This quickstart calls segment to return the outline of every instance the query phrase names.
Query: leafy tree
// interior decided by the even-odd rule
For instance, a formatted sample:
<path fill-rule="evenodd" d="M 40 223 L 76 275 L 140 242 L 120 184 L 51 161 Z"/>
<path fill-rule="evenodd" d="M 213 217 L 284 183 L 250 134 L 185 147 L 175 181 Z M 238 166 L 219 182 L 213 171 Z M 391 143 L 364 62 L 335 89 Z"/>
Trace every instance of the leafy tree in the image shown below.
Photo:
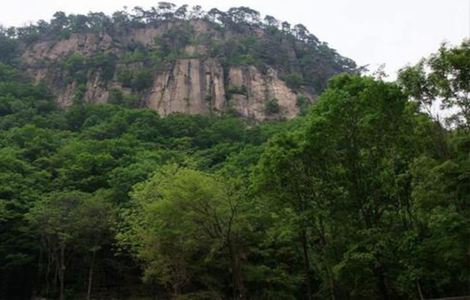
<path fill-rule="evenodd" d="M 7 64 L 9 64 L 13 63 L 16 58 L 18 54 L 18 41 L 15 39 L 9 36 L 8 31 L 1 27 L 0 28 L 0 63 Z"/>
<path fill-rule="evenodd" d="M 28 215 L 32 228 L 35 228 L 40 236 L 44 248 L 48 254 L 48 263 L 46 267 L 46 274 L 49 281 L 51 269 L 57 269 L 59 285 L 59 299 L 63 300 L 65 297 L 65 278 L 68 261 L 73 249 L 76 245 L 80 231 L 77 225 L 79 220 L 75 213 L 80 203 L 88 195 L 78 192 L 63 192 L 61 193 L 54 193 L 45 198 L 41 201 L 37 202 Z M 46 294 L 48 294 L 48 287 L 49 283 L 46 283 Z"/>
<path fill-rule="evenodd" d="M 299 74 L 295 73 L 283 77 L 283 79 L 286 83 L 288 87 L 295 91 L 297 91 L 304 83 L 302 76 Z"/>
<path fill-rule="evenodd" d="M 465 41 L 459 46 L 453 47 L 443 44 L 437 53 L 413 66 L 402 69 L 399 76 L 399 81 L 407 93 L 414 98 L 425 108 L 430 106 L 442 99 L 441 108 L 449 110 L 450 114 L 446 119 L 448 123 L 468 130 L 470 122 L 470 100 L 469 96 L 470 88 L 470 63 L 470 43 Z"/>
<path fill-rule="evenodd" d="M 407 257 L 408 272 L 403 274 L 404 279 L 416 283 L 419 287 L 422 297 L 441 297 L 468 293 L 468 284 L 470 280 L 468 268 L 461 268 L 462 265 L 468 265 L 469 233 L 468 228 L 469 212 L 468 208 L 469 198 L 469 179 L 465 172 L 469 165 L 468 152 L 468 134 L 457 134 L 451 141 L 452 150 L 447 160 L 437 160 L 424 155 L 414 162 L 411 169 L 413 175 L 412 190 L 413 205 L 412 209 L 416 222 L 415 227 L 405 245 L 405 251 L 412 251 L 408 257 L 404 252 L 402 257 Z"/>
<path fill-rule="evenodd" d="M 219 179 L 211 175 L 188 169 L 179 169 L 171 166 L 164 169 L 148 181 L 136 186 L 133 196 L 135 208 L 128 218 L 130 225 L 130 231 L 121 235 L 121 240 L 133 246 L 138 257 L 144 262 L 146 279 L 155 278 L 162 283 L 171 287 L 175 296 L 179 295 L 188 287 L 189 283 L 195 280 L 204 285 L 208 290 L 219 289 L 224 286 L 214 286 L 218 278 L 211 278 L 209 269 L 219 266 L 220 271 L 224 269 L 232 275 L 233 281 L 234 297 L 245 298 L 242 273 L 242 255 L 240 247 L 241 237 L 237 202 L 230 194 Z"/>
<path fill-rule="evenodd" d="M 56 33 L 63 34 L 64 30 L 68 29 L 70 25 L 70 21 L 65 13 L 61 11 L 59 11 L 54 14 L 50 24 L 51 28 L 52 31 Z"/>
<path fill-rule="evenodd" d="M 134 75 L 131 84 L 132 88 L 137 91 L 142 91 L 146 89 L 150 88 L 153 83 L 153 73 L 151 70 L 147 69 L 142 69 L 144 70 L 137 71 Z"/>
<path fill-rule="evenodd" d="M 236 7 L 228 10 L 227 14 L 232 20 L 235 23 L 241 24 L 245 23 L 249 24 L 254 23 L 259 23 L 259 21 L 260 13 L 254 10 L 247 7 Z"/>
<path fill-rule="evenodd" d="M 272 141 L 261 159 L 259 169 L 259 185 L 264 193 L 269 193 L 269 198 L 276 199 L 279 214 L 292 220 L 302 253 L 305 278 L 305 295 L 311 298 L 315 282 L 311 269 L 316 269 L 321 285 L 328 291 L 327 295 L 339 297 L 348 291 L 350 295 L 358 297 L 389 297 L 389 285 L 384 276 L 396 267 L 387 247 L 393 232 L 389 229 L 397 220 L 388 218 L 388 210 L 394 215 L 392 207 L 399 207 L 407 190 L 402 190 L 401 178 L 407 174 L 406 165 L 412 160 L 413 150 L 401 148 L 410 137 L 401 133 L 412 131 L 413 119 L 412 111 L 407 108 L 406 99 L 397 86 L 362 78 L 344 75 L 337 78 L 330 83 L 330 88 L 325 92 L 309 115 L 310 119 L 304 131 L 280 136 Z M 365 271 L 360 273 L 354 271 L 360 269 Z M 355 274 L 352 279 L 347 274 Z M 355 278 L 362 278 L 358 283 Z"/>
<path fill-rule="evenodd" d="M 138 97 L 133 95 L 128 95 L 124 94 L 122 90 L 114 88 L 110 90 L 109 99 L 109 103 L 119 105 L 121 105 L 132 108 L 133 107 L 137 107 L 138 105 Z"/>
<path fill-rule="evenodd" d="M 264 19 L 265 23 L 269 26 L 271 27 L 278 28 L 279 26 L 279 21 L 275 18 L 273 16 L 267 15 Z"/>
<path fill-rule="evenodd" d="M 73 255 L 77 255 L 81 253 L 91 253 L 89 272 L 88 278 L 87 299 L 91 299 L 91 291 L 93 279 L 93 270 L 96 254 L 105 243 L 109 235 L 110 221 L 110 208 L 98 194 L 94 197 L 79 191 L 51 193 L 36 203 L 27 216 L 34 230 L 39 234 L 44 251 L 47 255 L 47 263 L 45 267 L 46 279 L 46 296 L 49 292 L 51 273 L 54 268 L 57 270 L 59 282 L 59 299 L 65 299 L 66 271 Z"/>
<path fill-rule="evenodd" d="M 116 67 L 116 62 L 117 58 L 112 54 L 101 52 L 100 52 L 93 57 L 89 63 L 89 64 L 92 68 L 100 70 L 100 76 L 103 81 L 108 81 L 112 79 L 113 79 Z"/>
<path fill-rule="evenodd" d="M 87 289 L 87 300 L 91 299 L 96 259 L 101 249 L 113 242 L 113 233 L 111 229 L 113 217 L 113 208 L 107 200 L 109 197 L 105 191 L 99 191 L 92 196 L 84 199 L 79 205 L 76 212 L 78 217 L 77 224 L 79 237 L 78 238 L 83 253 L 90 253 Z"/>
<path fill-rule="evenodd" d="M 296 105 L 299 109 L 299 111 L 301 115 L 305 115 L 309 107 L 310 107 L 311 101 L 309 98 L 303 95 L 299 95 L 297 98 L 296 103 Z"/>
<path fill-rule="evenodd" d="M 86 62 L 85 58 L 81 55 L 76 53 L 74 53 L 67 58 L 64 63 L 64 68 L 68 74 L 68 75 L 71 79 L 76 81 L 80 84 L 82 84 L 86 82 L 87 78 L 87 71 Z"/>

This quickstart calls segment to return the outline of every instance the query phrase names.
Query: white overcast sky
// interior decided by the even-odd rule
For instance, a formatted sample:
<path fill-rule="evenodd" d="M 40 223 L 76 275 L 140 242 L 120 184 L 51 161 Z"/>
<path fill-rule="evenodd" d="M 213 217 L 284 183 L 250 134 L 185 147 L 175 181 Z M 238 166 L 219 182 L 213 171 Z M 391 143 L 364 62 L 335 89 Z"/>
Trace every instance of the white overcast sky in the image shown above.
<path fill-rule="evenodd" d="M 470 35 L 470 0 L 290 0 L 284 1 L 254 0 L 176 0 L 170 1 L 178 5 L 186 4 L 193 5 L 200 4 L 206 11 L 214 7 L 224 10 L 236 6 L 248 6 L 259 11 L 264 15 L 268 14 L 293 24 L 302 23 L 313 33 L 323 41 L 327 42 L 341 54 L 352 58 L 360 65 L 370 64 L 370 69 L 374 70 L 381 64 L 386 64 L 386 72 L 393 76 L 398 69 L 408 64 L 417 62 L 420 58 L 436 51 L 440 44 L 445 41 L 456 45 Z M 61 10 L 67 13 L 86 13 L 90 11 L 102 11 L 109 14 L 125 6 L 131 7 L 140 6 L 146 8 L 157 5 L 158 0 L 9 0 L 0 0 L 0 23 L 4 26 L 19 26 L 42 19 L 49 20 L 54 12 Z"/>

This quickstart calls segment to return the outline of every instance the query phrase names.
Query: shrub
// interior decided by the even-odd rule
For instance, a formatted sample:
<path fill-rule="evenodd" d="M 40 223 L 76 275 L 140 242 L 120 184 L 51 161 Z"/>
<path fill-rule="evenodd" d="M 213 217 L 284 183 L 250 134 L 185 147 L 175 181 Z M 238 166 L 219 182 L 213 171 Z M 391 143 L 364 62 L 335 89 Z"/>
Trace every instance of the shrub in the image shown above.
<path fill-rule="evenodd" d="M 265 110 L 268 115 L 275 114 L 279 113 L 280 111 L 280 107 L 277 99 L 273 98 L 274 99 L 268 100 L 265 104 Z"/>
<path fill-rule="evenodd" d="M 112 104 L 125 106 L 131 108 L 139 107 L 138 106 L 138 97 L 134 95 L 127 95 L 123 93 L 123 91 L 117 88 L 114 88 L 110 90 L 109 98 L 108 102 Z"/>
<path fill-rule="evenodd" d="M 309 105 L 310 107 L 311 102 L 309 98 L 303 95 L 299 95 L 297 98 L 296 103 L 296 105 L 299 109 L 300 114 L 303 115 L 307 112 Z"/>
<path fill-rule="evenodd" d="M 285 82 L 288 87 L 293 90 L 296 91 L 304 84 L 303 76 L 297 73 L 293 73 L 282 77 L 281 79 Z"/>
<path fill-rule="evenodd" d="M 153 73 L 151 70 L 147 69 L 142 69 L 144 70 L 140 70 L 135 73 L 134 74 L 132 82 L 132 89 L 138 91 L 142 91 L 151 87 L 153 83 Z"/>

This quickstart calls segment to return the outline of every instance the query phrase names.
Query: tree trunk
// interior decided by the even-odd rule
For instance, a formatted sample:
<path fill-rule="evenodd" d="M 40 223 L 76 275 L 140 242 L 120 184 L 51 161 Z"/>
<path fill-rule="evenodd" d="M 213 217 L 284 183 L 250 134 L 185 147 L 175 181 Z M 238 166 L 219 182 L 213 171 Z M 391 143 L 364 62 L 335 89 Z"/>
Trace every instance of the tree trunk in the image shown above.
<path fill-rule="evenodd" d="M 66 246 L 62 245 L 60 251 L 60 262 L 59 271 L 60 291 L 60 295 L 59 299 L 62 300 L 64 300 L 64 289 L 65 269 L 66 269 L 65 262 L 65 247 Z"/>
<path fill-rule="evenodd" d="M 378 278 L 378 288 L 381 294 L 382 298 L 382 299 L 386 300 L 390 299 L 387 287 L 385 280 L 384 271 L 382 266 L 381 264 L 376 268 L 375 269 L 375 273 Z"/>
<path fill-rule="evenodd" d="M 421 287 L 419 280 L 417 280 L 416 283 L 416 285 L 419 297 L 420 300 L 424 300 L 424 298 Z"/>
<path fill-rule="evenodd" d="M 334 279 L 331 276 L 331 274 L 328 274 L 329 280 L 330 291 L 331 295 L 331 299 L 334 300 L 336 299 L 336 291 Z"/>
<path fill-rule="evenodd" d="M 237 294 L 237 299 L 243 300 L 246 299 L 244 284 L 241 270 L 241 266 L 239 257 L 235 257 L 234 268 L 234 279 L 236 286 Z"/>
<path fill-rule="evenodd" d="M 310 263 L 308 251 L 308 246 L 307 235 L 305 229 L 304 231 L 303 229 L 301 238 L 303 253 L 304 263 L 305 283 L 307 291 L 306 290 L 307 295 L 306 299 L 311 300 L 312 298 L 312 290 L 310 276 Z"/>
<path fill-rule="evenodd" d="M 157 300 L 157 289 L 156 282 L 154 278 L 153 277 L 151 282 L 152 290 L 152 298 L 153 300 Z"/>
<path fill-rule="evenodd" d="M 49 295 L 50 285 L 50 281 L 51 265 L 53 265 L 54 257 L 53 250 L 49 247 L 48 246 L 47 263 L 46 270 L 44 279 L 46 287 L 45 288 L 45 295 L 48 299 Z"/>
<path fill-rule="evenodd" d="M 96 252 L 97 251 L 93 250 L 92 255 L 92 259 L 90 264 L 88 280 L 87 298 L 87 300 L 90 300 L 91 298 L 92 285 L 93 279 L 94 262 L 95 260 Z"/>
<path fill-rule="evenodd" d="M 229 254 L 231 262 L 232 276 L 233 283 L 234 287 L 233 294 L 234 299 L 238 299 L 242 300 L 246 299 L 246 297 L 243 279 L 241 268 L 240 258 L 238 253 L 234 247 L 231 243 L 228 247 L 229 247 Z"/>

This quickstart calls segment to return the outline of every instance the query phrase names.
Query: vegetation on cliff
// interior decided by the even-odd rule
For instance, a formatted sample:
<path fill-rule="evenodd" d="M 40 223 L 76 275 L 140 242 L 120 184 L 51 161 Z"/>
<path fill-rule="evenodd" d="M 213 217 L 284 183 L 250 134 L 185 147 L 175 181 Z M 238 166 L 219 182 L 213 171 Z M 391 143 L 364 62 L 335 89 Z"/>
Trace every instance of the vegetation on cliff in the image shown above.
<path fill-rule="evenodd" d="M 243 100 L 230 98 L 229 91 L 232 87 L 230 75 L 233 68 L 243 68 L 244 86 L 249 89 L 244 98 L 251 108 L 254 102 L 266 102 L 280 96 L 270 94 L 269 88 L 260 92 L 252 91 L 251 86 L 272 84 L 272 80 L 279 78 L 278 84 L 286 85 L 295 95 L 307 97 L 310 103 L 325 88 L 329 78 L 341 72 L 355 72 L 357 68 L 353 61 L 340 55 L 325 43 L 320 41 L 301 24 L 293 26 L 269 16 L 262 18 L 260 13 L 246 7 L 233 8 L 225 12 L 214 9 L 204 12 L 200 6 L 190 8 L 186 5 L 178 8 L 169 3 L 160 3 L 158 7 L 147 10 L 137 7 L 130 12 L 123 10 L 108 16 L 101 13 L 90 13 L 86 15 L 66 15 L 61 12 L 56 13 L 50 22 L 42 21 L 25 27 L 2 29 L 0 34 L 6 48 L 8 55 L 4 60 L 16 60 L 33 77 L 44 82 L 60 100 L 62 107 L 77 101 L 100 102 L 110 101 L 109 89 L 117 89 L 129 96 L 141 99 L 135 106 L 153 108 L 161 114 L 168 114 L 161 107 L 161 102 L 180 102 L 184 99 L 167 99 L 160 95 L 172 89 L 171 82 L 182 76 L 191 79 L 175 84 L 175 89 L 188 89 L 189 106 L 196 107 L 195 112 L 204 113 L 198 106 L 199 98 L 208 99 L 208 111 L 213 112 L 212 102 L 217 102 L 217 113 L 236 111 L 243 116 Z M 274 115 L 291 118 L 294 114 L 296 96 L 292 96 L 292 106 L 287 113 L 281 109 Z M 215 71 L 202 68 L 191 73 L 190 69 L 205 63 L 215 63 Z M 220 84 L 225 95 L 215 95 L 213 84 Z M 190 60 L 190 67 L 178 69 L 178 62 Z M 258 105 L 256 117 L 264 114 L 264 105 Z M 177 109 L 170 108 L 170 112 L 188 112 L 181 108 Z M 157 78 L 171 73 L 160 83 Z M 255 82 L 255 76 L 259 77 L 264 83 Z M 190 82 L 202 82 L 202 87 Z M 210 79 L 203 75 L 211 72 Z M 247 67 L 255 68 L 248 72 Z M 13 52 L 17 57 L 10 57 Z"/>

